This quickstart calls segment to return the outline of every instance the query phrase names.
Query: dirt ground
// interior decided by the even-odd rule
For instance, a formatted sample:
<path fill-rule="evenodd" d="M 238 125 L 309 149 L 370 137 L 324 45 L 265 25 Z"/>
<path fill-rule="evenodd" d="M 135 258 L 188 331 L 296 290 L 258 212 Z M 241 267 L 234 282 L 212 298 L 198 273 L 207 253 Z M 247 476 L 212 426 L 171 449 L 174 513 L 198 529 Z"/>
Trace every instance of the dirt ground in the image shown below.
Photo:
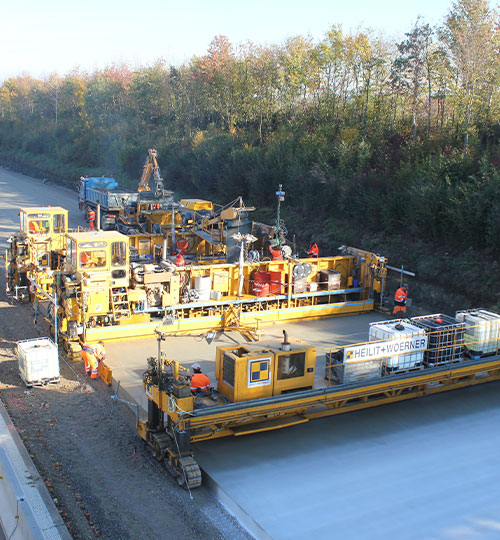
<path fill-rule="evenodd" d="M 135 431 L 135 415 L 126 405 L 112 400 L 113 391 L 100 380 L 91 380 L 85 376 L 82 363 L 60 358 L 61 381 L 57 385 L 28 389 L 20 379 L 15 350 L 16 341 L 49 334 L 44 322 L 33 325 L 31 305 L 10 305 L 5 295 L 5 283 L 2 275 L 0 283 L 0 397 L 54 500 L 74 539 L 145 540 L 163 539 L 246 540 L 250 538 L 226 512 L 205 488 L 195 489 L 190 497 L 152 456 Z"/>

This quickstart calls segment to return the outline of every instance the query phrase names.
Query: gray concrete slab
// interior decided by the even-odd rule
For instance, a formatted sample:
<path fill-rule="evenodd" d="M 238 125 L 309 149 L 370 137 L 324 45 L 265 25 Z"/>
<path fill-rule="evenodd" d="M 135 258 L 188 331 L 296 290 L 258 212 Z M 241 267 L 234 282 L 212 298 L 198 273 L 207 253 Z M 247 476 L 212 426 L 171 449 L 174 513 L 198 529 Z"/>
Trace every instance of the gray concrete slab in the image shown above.
<path fill-rule="evenodd" d="M 500 469 L 498 465 L 500 431 L 494 428 L 500 419 L 500 384 L 493 383 L 446 394 L 315 421 L 288 429 L 238 438 L 222 439 L 195 445 L 195 454 L 211 487 L 228 507 L 257 537 L 278 540 L 302 539 L 318 535 L 325 539 L 446 538 L 500 538 Z M 283 327 L 291 335 L 316 343 L 320 355 L 333 344 L 338 345 L 366 340 L 369 322 L 383 318 L 378 313 L 265 327 L 262 342 L 280 338 Z M 111 343 L 107 348 L 116 378 L 120 378 L 122 386 L 144 407 L 147 403 L 140 382 L 140 377 L 145 368 L 144 357 L 156 354 L 156 341 L 149 339 L 126 343 Z M 200 360 L 205 371 L 212 376 L 216 342 L 210 344 L 187 337 L 171 337 L 164 343 L 164 350 L 187 365 Z M 234 336 L 220 336 L 219 343 L 229 343 Z"/>
<path fill-rule="evenodd" d="M 287 540 L 309 538 L 336 539 L 397 539 L 500 538 L 500 468 L 498 464 L 500 432 L 497 428 L 500 417 L 499 396 L 500 384 L 493 384 L 315 421 L 288 429 L 240 438 L 215 440 L 196 446 L 196 459 L 230 500 L 244 510 L 273 540 Z"/>

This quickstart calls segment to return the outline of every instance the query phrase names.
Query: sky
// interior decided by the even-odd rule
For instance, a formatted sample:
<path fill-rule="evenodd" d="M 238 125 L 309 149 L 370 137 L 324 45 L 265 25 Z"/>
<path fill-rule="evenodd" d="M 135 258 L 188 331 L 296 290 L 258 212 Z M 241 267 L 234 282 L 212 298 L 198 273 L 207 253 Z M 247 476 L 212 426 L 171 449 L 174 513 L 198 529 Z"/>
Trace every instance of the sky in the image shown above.
<path fill-rule="evenodd" d="M 295 35 L 311 36 L 315 42 L 320 41 L 334 24 L 342 24 L 345 31 L 369 28 L 389 38 L 400 39 L 410 30 L 420 14 L 431 25 L 441 24 L 452 4 L 452 0 L 420 0 L 414 3 L 403 0 L 200 0 L 81 0 L 21 0 L 18 4 L 12 0 L 0 0 L 0 81 L 24 73 L 43 78 L 54 72 L 64 75 L 75 69 L 91 72 L 112 64 L 126 63 L 134 67 L 150 65 L 162 57 L 168 64 L 179 65 L 193 57 L 205 54 L 209 44 L 216 35 L 226 35 L 233 45 L 250 41 L 258 45 L 281 44 Z"/>

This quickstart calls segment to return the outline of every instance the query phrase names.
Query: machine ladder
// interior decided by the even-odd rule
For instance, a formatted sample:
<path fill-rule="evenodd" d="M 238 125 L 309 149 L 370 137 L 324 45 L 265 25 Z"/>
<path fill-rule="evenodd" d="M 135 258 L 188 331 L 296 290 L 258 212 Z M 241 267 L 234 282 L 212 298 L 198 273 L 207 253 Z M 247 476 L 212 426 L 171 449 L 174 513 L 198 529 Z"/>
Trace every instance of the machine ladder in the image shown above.
<path fill-rule="evenodd" d="M 128 292 L 127 288 L 121 287 L 119 288 L 111 288 L 110 290 L 111 304 L 113 316 L 115 320 L 127 319 L 131 317 L 131 309 L 129 300 L 128 296 Z"/>

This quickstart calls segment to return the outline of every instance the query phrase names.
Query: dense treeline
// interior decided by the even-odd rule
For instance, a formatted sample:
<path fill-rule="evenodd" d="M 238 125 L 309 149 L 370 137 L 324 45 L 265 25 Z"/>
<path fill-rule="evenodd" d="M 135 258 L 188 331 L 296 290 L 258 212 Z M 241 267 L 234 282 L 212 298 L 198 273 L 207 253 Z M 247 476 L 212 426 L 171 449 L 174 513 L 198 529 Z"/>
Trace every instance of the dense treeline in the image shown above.
<path fill-rule="evenodd" d="M 419 19 L 398 44 L 370 32 L 344 33 L 340 26 L 333 26 L 319 44 L 300 36 L 276 46 L 259 46 L 249 43 L 235 47 L 223 36 L 215 37 L 204 57 L 196 57 L 181 67 L 170 67 L 160 60 L 153 66 L 132 70 L 125 65 L 114 66 L 89 74 L 79 71 L 38 81 L 26 74 L 5 81 L 0 88 L 0 157 L 30 164 L 54 176 L 75 180 L 79 174 L 112 174 L 123 181 L 138 179 L 149 147 L 157 147 L 165 183 L 182 195 L 207 197 L 224 203 L 238 195 L 258 206 L 273 204 L 275 187 L 281 182 L 288 193 L 287 208 L 317 221 L 344 217 L 366 229 L 398 232 L 451 245 L 497 249 L 500 232 L 500 60 L 500 33 L 497 13 L 489 8 L 487 0 L 456 0 L 440 28 L 432 28 Z"/>

